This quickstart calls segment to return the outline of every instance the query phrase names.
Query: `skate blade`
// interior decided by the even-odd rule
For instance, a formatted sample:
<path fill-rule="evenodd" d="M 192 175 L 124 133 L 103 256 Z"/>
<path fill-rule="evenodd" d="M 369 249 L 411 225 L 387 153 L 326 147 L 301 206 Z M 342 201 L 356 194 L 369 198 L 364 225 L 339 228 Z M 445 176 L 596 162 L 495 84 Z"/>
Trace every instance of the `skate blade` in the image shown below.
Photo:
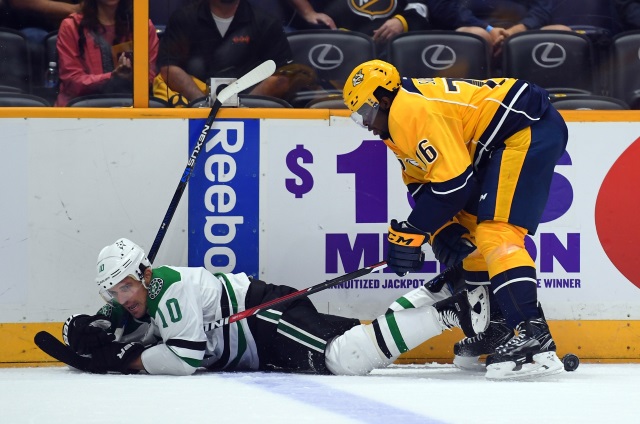
<path fill-rule="evenodd" d="M 479 286 L 479 287 L 467 293 L 468 300 L 471 306 L 471 311 L 472 327 L 476 334 L 486 331 L 490 322 L 490 312 L 488 292 L 487 288 L 484 286 Z M 476 304 L 480 304 L 480 312 L 475 312 Z"/>
<path fill-rule="evenodd" d="M 537 354 L 533 356 L 533 363 L 525 363 L 518 367 L 514 361 L 509 361 L 492 364 L 486 367 L 487 371 L 485 375 L 485 379 L 501 381 L 510 380 L 525 380 L 538 378 L 556 374 L 564 371 L 564 366 L 557 356 L 555 352 L 551 351 Z"/>
<path fill-rule="evenodd" d="M 455 355 L 453 360 L 453 364 L 458 368 L 465 371 L 478 372 L 485 372 L 486 368 L 484 364 L 479 361 L 479 357 L 475 356 L 469 357 Z"/>

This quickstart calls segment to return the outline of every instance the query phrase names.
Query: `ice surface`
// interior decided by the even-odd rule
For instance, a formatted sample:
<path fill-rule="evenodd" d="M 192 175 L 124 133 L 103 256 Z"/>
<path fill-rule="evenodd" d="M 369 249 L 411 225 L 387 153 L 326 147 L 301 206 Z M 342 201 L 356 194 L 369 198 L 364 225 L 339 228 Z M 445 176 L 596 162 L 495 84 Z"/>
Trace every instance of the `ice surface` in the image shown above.
<path fill-rule="evenodd" d="M 640 416 L 635 402 L 640 398 L 640 364 L 581 364 L 577 371 L 528 382 L 491 382 L 484 379 L 483 374 L 460 371 L 451 365 L 426 364 L 422 365 L 393 366 L 364 377 L 323 376 L 275 373 L 213 373 L 201 372 L 189 377 L 138 375 L 94 375 L 81 373 L 66 367 L 36 368 L 0 368 L 0 424 L 40 423 L 53 424 L 61 423 L 214 424 L 254 423 L 265 424 L 311 423 L 334 424 L 361 423 L 399 424 L 420 423 L 509 423 L 513 424 L 540 423 L 640 423 Z"/>

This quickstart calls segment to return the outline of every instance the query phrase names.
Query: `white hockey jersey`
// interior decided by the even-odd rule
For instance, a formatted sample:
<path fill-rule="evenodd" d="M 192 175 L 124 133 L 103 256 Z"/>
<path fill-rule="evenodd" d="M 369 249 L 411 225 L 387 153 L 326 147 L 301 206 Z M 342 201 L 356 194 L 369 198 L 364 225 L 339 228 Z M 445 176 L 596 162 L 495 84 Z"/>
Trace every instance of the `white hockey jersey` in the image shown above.
<path fill-rule="evenodd" d="M 146 371 L 152 374 L 168 374 L 185 375 L 193 373 L 198 367 L 234 370 L 258 370 L 259 362 L 255 342 L 246 319 L 223 327 L 214 328 L 215 321 L 245 309 L 245 299 L 250 282 L 246 274 L 213 274 L 204 268 L 193 268 L 164 266 L 154 269 L 147 296 L 147 310 L 150 322 L 135 321 L 130 323 L 133 318 L 119 305 L 103 308 L 100 313 L 109 316 L 113 324 L 126 327 L 121 341 L 139 341 L 146 344 L 155 339 L 162 338 L 162 343 L 149 348 L 142 353 L 142 361 Z"/>

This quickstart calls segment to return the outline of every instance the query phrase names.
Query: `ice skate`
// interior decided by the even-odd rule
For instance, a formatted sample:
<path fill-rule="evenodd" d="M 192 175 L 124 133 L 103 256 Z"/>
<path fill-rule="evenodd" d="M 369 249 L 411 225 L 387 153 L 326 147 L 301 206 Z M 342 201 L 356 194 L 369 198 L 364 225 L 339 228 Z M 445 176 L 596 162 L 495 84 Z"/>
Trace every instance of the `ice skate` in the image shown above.
<path fill-rule="evenodd" d="M 504 318 L 501 314 L 496 314 L 499 315 L 492 318 L 486 331 L 473 337 L 467 337 L 461 340 L 454 345 L 454 358 L 453 362 L 458 368 L 470 371 L 486 371 L 485 364 L 479 361 L 479 356 L 494 353 L 497 347 L 506 343 L 514 337 L 514 331 L 508 327 Z"/>
<path fill-rule="evenodd" d="M 522 321 L 515 329 L 519 334 L 504 344 L 497 347 L 494 354 L 489 355 L 486 362 L 487 366 L 486 378 L 492 380 L 516 380 L 534 378 L 555 374 L 563 371 L 564 366 L 556 354 L 556 347 L 546 322 L 543 317 Z"/>
<path fill-rule="evenodd" d="M 486 287 L 481 286 L 471 291 L 463 290 L 452 296 L 436 303 L 432 306 L 438 311 L 438 319 L 444 329 L 450 329 L 454 327 L 461 328 L 467 337 L 472 337 L 486 330 L 489 324 L 489 299 Z"/>

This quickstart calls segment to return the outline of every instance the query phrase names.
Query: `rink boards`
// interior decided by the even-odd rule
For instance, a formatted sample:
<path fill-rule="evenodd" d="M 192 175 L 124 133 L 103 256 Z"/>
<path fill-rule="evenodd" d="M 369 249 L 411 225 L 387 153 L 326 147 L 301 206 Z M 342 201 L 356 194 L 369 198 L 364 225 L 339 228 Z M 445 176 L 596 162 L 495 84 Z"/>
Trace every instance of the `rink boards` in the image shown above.
<path fill-rule="evenodd" d="M 212 271 L 245 272 L 270 282 L 305 288 L 384 259 L 384 243 L 389 219 L 404 219 L 411 209 L 396 160 L 380 141 L 351 122 L 344 112 L 224 110 L 212 130 L 155 262 L 161 264 L 204 266 Z M 57 116 L 50 110 L 22 120 L 18 110 L 8 110 L 0 135 L 3 204 L 0 260 L 4 274 L 0 287 L 0 362 L 20 363 L 46 360 L 31 343 L 32 335 L 43 327 L 59 333 L 61 322 L 72 313 L 93 313 L 101 306 L 93 282 L 93 264 L 100 248 L 124 235 L 149 249 L 203 124 L 206 111 L 157 111 L 153 110 L 87 111 L 80 117 Z M 561 353 L 571 351 L 585 358 L 638 360 L 638 312 L 640 308 L 640 280 L 635 251 L 640 232 L 632 218 L 640 206 L 637 185 L 640 180 L 640 117 L 635 112 L 566 112 L 570 137 L 567 152 L 556 166 L 550 200 L 537 235 L 527 239 L 527 247 L 539 269 L 538 292 Z M 424 271 L 402 278 L 385 271 L 312 295 L 312 300 L 321 311 L 369 320 L 382 313 L 395 298 L 432 278 L 441 270 L 429 251 Z M 448 332 L 403 357 L 403 361 L 448 360 L 451 356 L 451 344 L 461 337 L 459 332 Z"/>

